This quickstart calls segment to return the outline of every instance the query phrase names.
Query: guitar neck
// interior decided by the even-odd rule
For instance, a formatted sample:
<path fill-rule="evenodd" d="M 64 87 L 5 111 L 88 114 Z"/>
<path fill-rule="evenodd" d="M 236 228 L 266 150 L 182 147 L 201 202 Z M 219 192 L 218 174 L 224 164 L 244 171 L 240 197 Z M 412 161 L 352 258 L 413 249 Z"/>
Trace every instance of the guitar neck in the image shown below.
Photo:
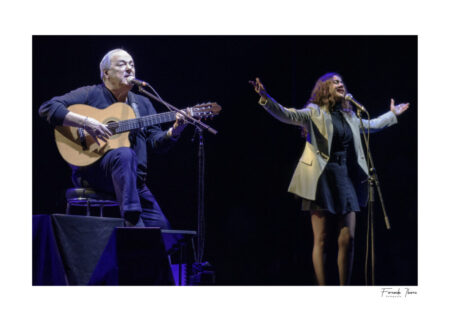
<path fill-rule="evenodd" d="M 117 122 L 118 123 L 111 124 L 110 129 L 114 130 L 115 134 L 141 128 L 159 124 L 168 122 L 175 121 L 176 117 L 176 112 L 168 112 L 151 115 L 141 117 Z"/>

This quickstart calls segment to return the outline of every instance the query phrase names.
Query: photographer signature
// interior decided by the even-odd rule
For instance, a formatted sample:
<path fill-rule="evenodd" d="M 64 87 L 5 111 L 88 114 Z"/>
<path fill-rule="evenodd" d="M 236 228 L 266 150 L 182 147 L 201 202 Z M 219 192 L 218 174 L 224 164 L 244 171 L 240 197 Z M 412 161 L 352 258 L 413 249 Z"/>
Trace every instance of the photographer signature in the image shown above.
<path fill-rule="evenodd" d="M 406 297 L 412 295 L 417 295 L 417 291 L 415 291 L 409 288 L 381 288 L 381 297 L 385 297 L 396 298 Z"/>

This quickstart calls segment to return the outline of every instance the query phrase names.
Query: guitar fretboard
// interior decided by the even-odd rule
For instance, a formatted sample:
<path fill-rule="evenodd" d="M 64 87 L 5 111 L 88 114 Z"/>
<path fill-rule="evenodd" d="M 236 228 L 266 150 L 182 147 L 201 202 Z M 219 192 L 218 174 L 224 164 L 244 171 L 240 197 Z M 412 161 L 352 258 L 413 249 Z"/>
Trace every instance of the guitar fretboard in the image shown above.
<path fill-rule="evenodd" d="M 176 118 L 176 112 L 167 112 L 151 115 L 145 116 L 133 119 L 125 120 L 117 122 L 118 126 L 115 130 L 115 133 L 120 133 L 136 129 L 154 125 L 174 121 Z"/>

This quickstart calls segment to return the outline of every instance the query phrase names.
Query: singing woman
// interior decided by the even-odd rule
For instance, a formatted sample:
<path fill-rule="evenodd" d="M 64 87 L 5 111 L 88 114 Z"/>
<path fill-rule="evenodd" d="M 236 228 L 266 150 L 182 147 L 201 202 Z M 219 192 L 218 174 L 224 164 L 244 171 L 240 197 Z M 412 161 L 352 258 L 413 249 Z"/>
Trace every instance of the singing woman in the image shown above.
<path fill-rule="evenodd" d="M 274 117 L 284 123 L 301 126 L 306 137 L 306 145 L 290 183 L 288 191 L 302 198 L 302 210 L 310 212 L 314 240 L 312 259 L 318 285 L 327 285 L 325 269 L 326 250 L 329 239 L 328 235 L 329 225 L 338 229 L 337 236 L 338 251 L 337 262 L 340 285 L 349 285 L 352 269 L 354 248 L 353 243 L 355 228 L 356 214 L 368 201 L 367 184 L 368 168 L 361 141 L 360 133 L 370 127 L 371 133 L 398 123 L 396 118 L 409 108 L 409 103 L 395 104 L 391 98 L 390 111 L 370 121 L 363 119 L 362 124 L 352 109 L 351 105 L 345 98 L 347 91 L 341 76 L 336 73 L 327 73 L 318 79 L 304 109 L 285 108 L 267 93 L 259 78 L 250 82 L 260 97 L 259 104 Z"/>

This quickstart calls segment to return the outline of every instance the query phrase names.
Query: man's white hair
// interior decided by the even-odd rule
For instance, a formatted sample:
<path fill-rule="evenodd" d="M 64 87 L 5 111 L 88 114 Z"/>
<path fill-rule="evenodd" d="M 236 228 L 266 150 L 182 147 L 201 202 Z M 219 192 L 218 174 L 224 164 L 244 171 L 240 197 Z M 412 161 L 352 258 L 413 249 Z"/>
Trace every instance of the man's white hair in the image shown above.
<path fill-rule="evenodd" d="M 100 66 L 100 77 L 104 82 L 104 72 L 105 70 L 109 70 L 111 67 L 111 58 L 113 54 L 120 51 L 124 51 L 127 52 L 123 49 L 118 48 L 116 49 L 110 50 L 103 58 L 100 63 L 99 68 Z"/>

